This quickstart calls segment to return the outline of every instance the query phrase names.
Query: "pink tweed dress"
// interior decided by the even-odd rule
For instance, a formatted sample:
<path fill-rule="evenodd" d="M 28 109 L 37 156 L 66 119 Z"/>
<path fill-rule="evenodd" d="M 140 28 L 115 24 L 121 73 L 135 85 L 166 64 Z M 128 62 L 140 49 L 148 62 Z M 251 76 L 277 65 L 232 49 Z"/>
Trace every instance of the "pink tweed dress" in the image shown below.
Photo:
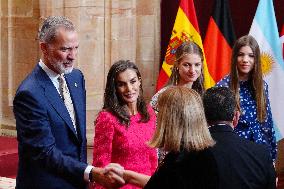
<path fill-rule="evenodd" d="M 150 120 L 146 123 L 139 122 L 141 117 L 139 113 L 131 117 L 130 125 L 128 128 L 120 123 L 116 116 L 109 112 L 105 111 L 101 111 L 98 116 L 95 123 L 95 133 L 94 144 L 93 161 L 93 165 L 97 167 L 103 167 L 110 163 L 118 163 L 124 167 L 125 169 L 130 170 L 148 175 L 152 175 L 155 171 L 157 166 L 157 150 L 149 147 L 146 143 L 152 138 L 155 129 L 156 117 L 153 110 L 149 105 L 148 110 L 150 116 Z M 125 189 L 137 189 L 140 188 L 133 185 L 128 184 L 120 188 Z M 97 184 L 95 186 L 96 189 L 101 189 L 105 187 L 103 187 Z"/>

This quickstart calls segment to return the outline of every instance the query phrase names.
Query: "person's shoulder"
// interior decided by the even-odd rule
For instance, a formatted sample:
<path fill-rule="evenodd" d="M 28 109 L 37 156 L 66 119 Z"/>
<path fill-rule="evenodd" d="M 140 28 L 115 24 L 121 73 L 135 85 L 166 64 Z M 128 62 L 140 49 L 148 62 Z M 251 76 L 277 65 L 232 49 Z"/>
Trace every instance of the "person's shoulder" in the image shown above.
<path fill-rule="evenodd" d="M 108 123 L 110 122 L 114 124 L 119 122 L 117 116 L 116 116 L 111 112 L 105 109 L 102 109 L 98 114 L 95 122 L 99 122 L 104 123 L 108 122 Z"/>
<path fill-rule="evenodd" d="M 78 74 L 82 74 L 82 71 L 81 70 L 77 68 L 73 68 L 72 72 L 70 73 Z"/>
<path fill-rule="evenodd" d="M 147 106 L 147 110 L 151 117 L 156 114 L 155 113 L 155 112 L 152 106 L 150 105 L 152 104 L 148 104 Z"/>
<path fill-rule="evenodd" d="M 167 86 L 162 88 L 157 92 L 155 93 L 151 99 L 150 104 L 152 107 L 155 107 L 158 99 L 159 95 L 164 92 L 168 87 L 169 89 L 169 86 Z"/>
<path fill-rule="evenodd" d="M 103 109 L 103 110 L 100 111 L 97 116 L 94 123 L 95 128 L 95 132 L 98 133 L 105 133 L 112 132 L 114 128 L 116 128 L 119 124 L 116 117 L 109 112 Z"/>
<path fill-rule="evenodd" d="M 83 74 L 81 70 L 77 69 L 74 68 L 71 73 L 66 74 L 65 77 L 65 78 L 71 82 L 74 82 L 78 84 L 74 85 L 79 88 L 81 88 L 81 87 L 85 89 L 85 79 Z"/>
<path fill-rule="evenodd" d="M 27 75 L 25 79 L 21 82 L 17 90 L 16 94 L 20 93 L 25 92 L 32 94 L 32 93 L 36 93 L 38 94 L 41 90 L 40 83 L 34 71 L 31 72 L 31 73 Z"/>
<path fill-rule="evenodd" d="M 76 77 L 84 77 L 84 76 L 82 72 L 82 71 L 76 68 L 74 68 L 70 74 L 71 76 Z"/>
<path fill-rule="evenodd" d="M 84 75 L 82 71 L 76 68 L 73 68 L 72 72 L 65 75 L 66 77 L 71 78 L 78 80 L 84 79 Z"/>
<path fill-rule="evenodd" d="M 162 88 L 157 92 L 156 93 L 154 96 L 157 96 L 162 93 L 167 89 L 170 87 L 168 86 L 166 86 Z"/>
<path fill-rule="evenodd" d="M 217 162 L 221 163 L 225 160 L 227 161 L 231 161 L 232 157 L 237 158 L 236 164 L 240 164 L 244 160 L 251 163 L 252 166 L 260 166 L 264 167 L 269 166 L 272 162 L 271 156 L 270 153 L 268 146 L 250 141 L 249 140 L 239 136 L 236 134 L 228 135 L 228 132 L 221 137 L 213 137 L 216 142 L 216 144 L 212 147 L 210 149 L 214 155 L 217 161 Z M 223 157 L 219 156 L 221 155 L 225 156 Z"/>
<path fill-rule="evenodd" d="M 14 108 L 20 105 L 24 102 L 30 105 L 32 104 L 33 101 L 33 105 L 42 108 L 46 106 L 44 105 L 46 102 L 45 90 L 43 86 L 40 82 L 35 76 L 34 74 L 29 74 L 22 82 L 19 86 L 14 96 L 13 103 Z"/>
<path fill-rule="evenodd" d="M 248 146 L 250 146 L 250 148 L 255 150 L 256 151 L 269 154 L 269 150 L 268 146 L 261 144 L 250 141 L 244 140 L 246 141 Z"/>
<path fill-rule="evenodd" d="M 154 111 L 158 112 L 157 105 L 159 95 L 166 90 L 167 87 L 163 87 L 165 88 L 162 88 L 152 96 L 152 97 L 149 104 L 150 104 L 150 105 L 154 110 Z"/>
<path fill-rule="evenodd" d="M 253 155 L 259 159 L 260 160 L 258 161 L 263 163 L 263 166 L 272 167 L 273 167 L 273 161 L 271 156 L 269 147 L 267 145 L 261 144 L 256 143 L 251 141 L 247 141 L 250 142 L 248 145 L 249 150 L 251 151 Z"/>
<path fill-rule="evenodd" d="M 157 93 L 162 93 L 166 90 L 171 87 L 174 87 L 171 85 L 167 85 L 169 86 L 166 86 L 160 89 Z"/>
<path fill-rule="evenodd" d="M 109 111 L 105 109 L 103 109 L 98 113 L 98 117 L 103 117 L 114 118 L 115 116 Z"/>
<path fill-rule="evenodd" d="M 194 161 L 198 161 L 202 159 L 204 160 L 206 159 L 210 160 L 214 160 L 214 157 L 211 149 L 213 148 L 211 147 L 201 150 L 197 151 L 184 151 L 179 153 L 176 157 L 176 161 L 179 162 L 183 162 L 185 163 Z"/>
<path fill-rule="evenodd" d="M 265 86 L 268 86 L 268 84 L 263 78 L 263 82 Z"/>
<path fill-rule="evenodd" d="M 229 85 L 230 80 L 230 76 L 228 75 L 227 75 L 224 77 L 219 81 L 217 83 L 215 86 L 218 87 L 228 87 Z"/>
<path fill-rule="evenodd" d="M 240 145 L 245 147 L 249 149 L 252 153 L 256 154 L 258 157 L 263 156 L 270 156 L 270 154 L 269 147 L 265 145 L 253 142 L 248 140 L 241 137 L 238 137 Z"/>
<path fill-rule="evenodd" d="M 151 104 L 148 104 L 147 107 L 147 111 L 150 117 L 149 121 L 146 123 L 150 123 L 150 127 L 151 126 L 154 128 L 156 128 L 156 115 L 154 107 L 153 108 Z"/>
<path fill-rule="evenodd" d="M 268 87 L 268 83 L 264 80 L 263 79 L 264 89 L 267 90 L 269 86 Z"/>

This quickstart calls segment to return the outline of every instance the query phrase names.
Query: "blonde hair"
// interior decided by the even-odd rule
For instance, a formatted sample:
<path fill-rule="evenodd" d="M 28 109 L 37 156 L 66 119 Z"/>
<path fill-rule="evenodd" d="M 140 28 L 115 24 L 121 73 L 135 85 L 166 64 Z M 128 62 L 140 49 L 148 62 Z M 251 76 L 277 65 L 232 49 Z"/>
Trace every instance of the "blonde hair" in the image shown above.
<path fill-rule="evenodd" d="M 176 59 L 172 69 L 172 73 L 168 81 L 167 86 L 177 86 L 180 80 L 180 75 L 179 73 L 178 66 L 182 60 L 185 56 L 190 54 L 194 54 L 198 55 L 201 59 L 202 65 L 201 71 L 201 75 L 197 78 L 197 80 L 193 82 L 192 89 L 196 90 L 201 96 L 204 92 L 204 87 L 203 70 L 203 66 L 204 58 L 202 49 L 193 41 L 185 41 L 178 47 L 176 51 L 175 56 Z"/>
<path fill-rule="evenodd" d="M 183 150 L 192 151 L 199 151 L 214 145 L 215 143 L 210 134 L 208 128 L 204 112 L 202 101 L 200 96 L 195 90 L 184 87 L 178 86 L 170 87 L 161 94 L 158 99 L 158 105 L 159 111 L 157 119 L 157 128 L 152 139 L 148 144 L 152 147 L 162 148 L 167 151 L 173 151 L 178 152 Z"/>

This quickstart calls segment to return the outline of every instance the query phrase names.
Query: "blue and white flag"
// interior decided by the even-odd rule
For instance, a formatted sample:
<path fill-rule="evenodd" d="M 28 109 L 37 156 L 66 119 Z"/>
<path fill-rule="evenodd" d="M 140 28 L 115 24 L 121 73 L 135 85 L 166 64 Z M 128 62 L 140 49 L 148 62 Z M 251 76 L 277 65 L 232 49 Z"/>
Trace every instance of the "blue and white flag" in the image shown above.
<path fill-rule="evenodd" d="M 268 83 L 269 91 L 269 97 L 271 106 L 274 125 L 276 136 L 276 140 L 278 141 L 284 137 L 284 116 L 283 112 L 284 104 L 284 64 L 281 51 L 281 45 L 278 31 L 274 9 L 273 4 L 273 0 L 260 0 L 258 5 L 254 19 L 250 30 L 249 35 L 253 36 L 257 41 L 260 47 L 261 55 L 261 63 L 265 81 Z"/>
<path fill-rule="evenodd" d="M 284 60 L 284 25 L 283 23 L 282 29 L 280 35 L 280 43 L 282 44 L 281 47 L 282 45 L 282 50 L 283 62 Z"/>

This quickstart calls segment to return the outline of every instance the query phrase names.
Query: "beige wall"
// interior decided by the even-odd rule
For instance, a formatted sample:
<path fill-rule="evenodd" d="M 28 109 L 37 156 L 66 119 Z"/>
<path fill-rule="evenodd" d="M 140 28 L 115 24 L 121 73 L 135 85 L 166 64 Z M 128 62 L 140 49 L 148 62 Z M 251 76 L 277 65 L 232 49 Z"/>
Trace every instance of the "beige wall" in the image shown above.
<path fill-rule="evenodd" d="M 52 15 L 64 15 L 70 18 L 76 25 L 79 33 L 80 43 L 77 67 L 83 71 L 86 80 L 87 96 L 87 136 L 89 145 L 93 144 L 93 123 L 97 112 L 101 109 L 104 89 L 107 73 L 112 63 L 120 59 L 129 59 L 137 63 L 142 74 L 144 91 L 147 101 L 153 95 L 158 71 L 159 64 L 160 10 L 160 0 L 63 0 L 1 0 L 0 6 L 1 10 L 0 39 L 0 57 L 1 63 L 0 70 L 1 74 L 0 81 L 1 90 L 0 95 L 0 107 L 1 131 L 2 135 L 16 135 L 15 128 L 15 122 L 12 111 L 12 102 L 14 93 L 22 79 L 32 70 L 40 56 L 40 52 L 38 47 L 37 32 L 43 19 L 47 16 Z"/>
<path fill-rule="evenodd" d="M 0 113 L 1 117 L 1 134 L 15 135 L 15 123 L 12 110 L 12 106 L 13 96 L 18 85 L 21 81 L 32 68 L 34 66 L 39 54 L 36 39 L 36 35 L 39 25 L 39 20 L 38 22 L 39 14 L 38 3 L 35 1 L 6 0 L 2 0 L 0 5 L 1 9 L 1 22 L 0 26 L 1 30 L 1 47 L 0 51 L 1 69 L 1 78 L 0 82 L 1 88 L 0 94 L 1 102 L 1 108 Z"/>

